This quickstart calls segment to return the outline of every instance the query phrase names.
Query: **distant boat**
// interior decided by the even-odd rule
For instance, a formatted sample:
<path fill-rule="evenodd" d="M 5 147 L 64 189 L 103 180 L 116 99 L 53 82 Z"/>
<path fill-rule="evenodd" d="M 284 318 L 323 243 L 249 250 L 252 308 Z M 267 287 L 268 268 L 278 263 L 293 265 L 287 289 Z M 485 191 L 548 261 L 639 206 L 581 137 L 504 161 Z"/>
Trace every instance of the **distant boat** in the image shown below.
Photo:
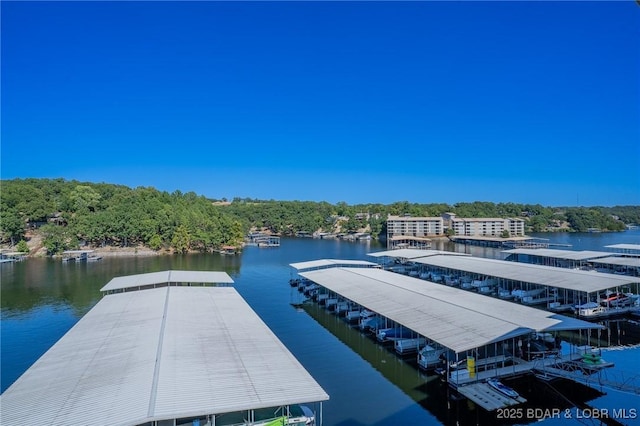
<path fill-rule="evenodd" d="M 612 292 L 604 294 L 599 299 L 601 306 L 610 306 L 617 307 L 630 306 L 634 300 L 633 300 L 632 296 L 635 296 L 631 293 L 627 293 Z"/>
<path fill-rule="evenodd" d="M 503 394 L 509 397 L 514 399 L 519 397 L 519 395 L 516 391 L 509 387 L 505 385 L 497 379 L 494 378 L 492 379 L 487 380 L 487 384 L 488 384 L 493 388 Z"/>

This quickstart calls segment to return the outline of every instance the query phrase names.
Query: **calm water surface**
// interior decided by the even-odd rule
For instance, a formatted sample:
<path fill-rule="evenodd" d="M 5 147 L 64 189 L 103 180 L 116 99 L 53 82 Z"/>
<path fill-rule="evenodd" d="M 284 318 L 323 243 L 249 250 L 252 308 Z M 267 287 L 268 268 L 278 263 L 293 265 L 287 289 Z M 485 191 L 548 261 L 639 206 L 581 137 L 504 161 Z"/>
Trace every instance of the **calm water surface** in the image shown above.
<path fill-rule="evenodd" d="M 296 308 L 291 303 L 299 301 L 299 294 L 287 284 L 293 273 L 289 263 L 325 258 L 359 259 L 372 260 L 366 253 L 384 250 L 377 242 L 361 243 L 307 239 L 283 239 L 281 247 L 269 249 L 249 247 L 239 256 L 201 255 L 169 256 L 145 258 L 107 258 L 95 263 L 68 264 L 48 259 L 33 259 L 1 267 L 1 387 L 3 392 L 14 381 L 82 317 L 101 297 L 99 289 L 114 277 L 169 269 L 222 270 L 231 275 L 239 292 L 263 320 L 332 397 L 324 406 L 324 425 L 355 425 L 496 424 L 496 417 L 476 408 L 467 401 L 452 401 L 447 397 L 448 389 L 433 376 L 420 373 L 413 362 L 404 362 L 334 316 L 312 305 Z M 570 400 L 596 408 L 640 408 L 640 397 L 610 390 L 604 394 L 581 386 L 560 384 L 561 390 Z M 605 250 L 604 245 L 620 243 L 640 243 L 640 230 L 611 234 L 537 234 L 560 244 L 571 244 L 574 250 Z M 530 402 L 527 407 L 536 408 L 565 407 L 567 403 L 535 380 L 522 380 L 513 384 Z M 605 359 L 616 362 L 615 370 L 638 370 L 640 349 L 624 347 L 606 352 Z M 498 250 L 440 242 L 433 248 L 467 252 L 477 256 L 503 258 Z M 637 324 L 624 324 L 622 329 L 615 325 L 604 340 L 628 345 L 628 335 L 640 337 Z M 544 424 L 594 424 L 590 420 L 545 419 Z M 613 424 L 640 424 L 640 419 L 618 419 Z"/>

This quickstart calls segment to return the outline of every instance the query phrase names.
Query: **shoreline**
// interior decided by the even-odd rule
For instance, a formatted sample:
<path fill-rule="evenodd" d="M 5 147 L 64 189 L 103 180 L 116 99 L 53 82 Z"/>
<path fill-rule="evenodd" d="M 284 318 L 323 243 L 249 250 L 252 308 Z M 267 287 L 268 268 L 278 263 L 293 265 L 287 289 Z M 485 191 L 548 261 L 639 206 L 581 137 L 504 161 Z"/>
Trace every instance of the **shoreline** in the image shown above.
<path fill-rule="evenodd" d="M 92 249 L 94 254 L 104 257 L 142 257 L 159 256 L 165 254 L 174 254 L 169 252 L 165 253 L 159 251 L 155 251 L 148 248 L 125 248 L 107 247 L 103 247 L 105 248 Z"/>

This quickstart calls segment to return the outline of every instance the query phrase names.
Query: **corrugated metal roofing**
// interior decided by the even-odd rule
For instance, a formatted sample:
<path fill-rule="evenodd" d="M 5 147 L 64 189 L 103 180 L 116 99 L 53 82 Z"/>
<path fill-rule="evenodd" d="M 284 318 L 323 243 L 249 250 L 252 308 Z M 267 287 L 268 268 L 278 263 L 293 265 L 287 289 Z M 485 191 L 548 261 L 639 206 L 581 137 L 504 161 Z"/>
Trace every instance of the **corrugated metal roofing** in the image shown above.
<path fill-rule="evenodd" d="M 611 252 L 593 251 L 576 251 L 570 250 L 548 249 L 533 249 L 521 248 L 519 249 L 505 250 L 504 253 L 517 254 L 523 254 L 536 256 L 553 258 L 571 260 L 587 260 L 609 256 L 611 256 Z"/>
<path fill-rule="evenodd" d="M 640 244 L 613 244 L 615 245 L 610 245 L 604 246 L 607 248 L 617 249 L 626 250 L 640 250 Z"/>
<path fill-rule="evenodd" d="M 593 263 L 613 265 L 635 267 L 640 267 L 640 258 L 636 257 L 626 257 L 612 256 L 610 257 L 595 259 L 592 261 Z"/>
<path fill-rule="evenodd" d="M 377 257 L 389 257 L 396 258 L 413 259 L 441 254 L 464 256 L 468 256 L 468 254 L 463 253 L 449 252 L 434 250 L 408 249 L 398 249 L 396 250 L 391 250 L 379 252 L 369 253 L 368 256 Z"/>
<path fill-rule="evenodd" d="M 328 400 L 328 395 L 324 391 L 232 287 L 165 287 L 154 289 L 107 295 L 12 385 L 0 396 L 2 424 L 76 425 L 134 425 L 153 420 L 169 419 L 283 405 Z"/>
<path fill-rule="evenodd" d="M 213 283 L 229 284 L 234 282 L 226 272 L 212 271 L 195 271 L 170 270 L 166 271 L 148 273 L 117 277 L 114 278 L 101 289 L 102 292 L 116 290 L 139 287 L 148 286 L 156 284 L 175 283 L 204 283 L 215 284 Z"/>
<path fill-rule="evenodd" d="M 314 269 L 326 267 L 351 266 L 351 265 L 368 266 L 378 266 L 376 263 L 367 261 L 359 260 L 349 260 L 327 259 L 322 259 L 318 260 L 309 261 L 293 263 L 289 265 L 299 271 L 310 269 Z"/>
<path fill-rule="evenodd" d="M 459 353 L 495 342 L 536 331 L 542 331 L 556 327 L 562 327 L 566 317 L 541 310 L 414 278 L 379 269 L 351 268 L 334 268 L 306 272 L 299 274 L 320 285 Z M 603 328 L 601 326 L 583 321 L 577 320 L 566 326 L 573 328 L 577 325 L 581 328 Z"/>
<path fill-rule="evenodd" d="M 634 283 L 640 283 L 640 278 L 595 272 L 522 263 L 475 257 L 447 256 L 442 255 L 423 258 L 413 260 L 414 262 L 434 266 L 494 277 L 535 284 L 591 293 Z"/>

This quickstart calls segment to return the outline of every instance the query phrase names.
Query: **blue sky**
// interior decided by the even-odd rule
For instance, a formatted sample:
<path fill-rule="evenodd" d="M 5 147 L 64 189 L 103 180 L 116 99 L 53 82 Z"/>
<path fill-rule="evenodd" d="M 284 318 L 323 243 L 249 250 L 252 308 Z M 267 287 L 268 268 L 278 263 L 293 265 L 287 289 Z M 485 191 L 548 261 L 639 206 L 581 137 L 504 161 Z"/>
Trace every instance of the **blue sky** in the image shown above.
<path fill-rule="evenodd" d="M 419 203 L 481 201 L 532 203 L 555 206 L 640 204 L 640 8 L 634 1 L 596 2 L 10 2 L 2 1 L 2 83 L 1 179 L 34 177 L 61 178 L 194 192 L 213 198 L 249 197 L 263 199 L 392 203 L 403 200 Z"/>

